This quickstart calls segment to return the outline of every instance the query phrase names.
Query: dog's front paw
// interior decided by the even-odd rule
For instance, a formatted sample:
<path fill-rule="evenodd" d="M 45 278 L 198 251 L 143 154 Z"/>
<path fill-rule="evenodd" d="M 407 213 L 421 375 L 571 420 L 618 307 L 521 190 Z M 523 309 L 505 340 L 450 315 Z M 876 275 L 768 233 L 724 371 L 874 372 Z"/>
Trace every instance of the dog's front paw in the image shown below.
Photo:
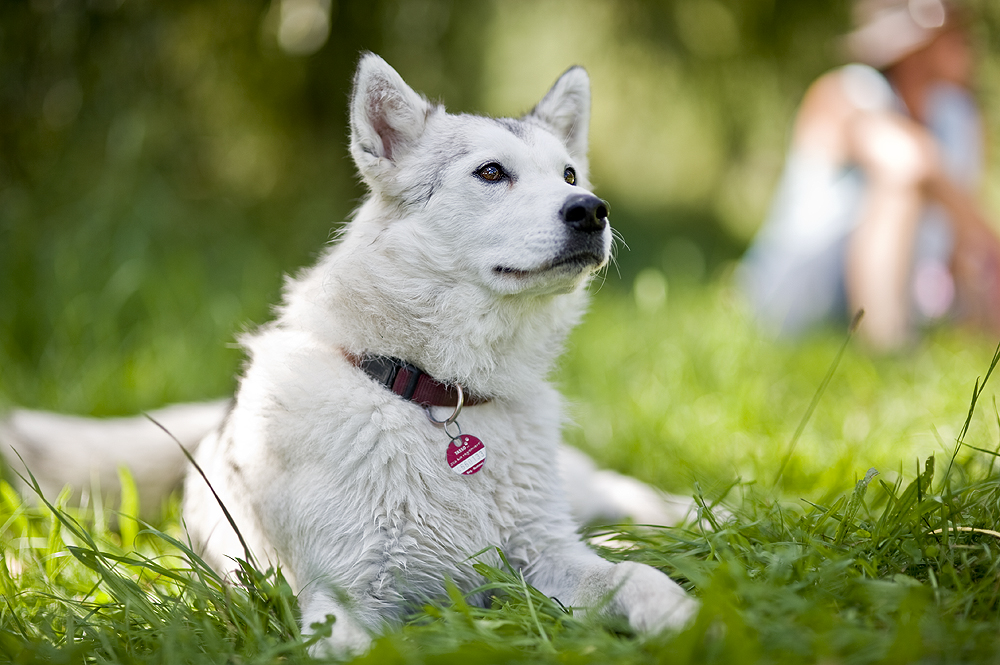
<path fill-rule="evenodd" d="M 371 634 L 352 612 L 347 611 L 340 605 L 324 594 L 310 594 L 304 598 L 302 618 L 303 632 L 311 635 L 310 639 L 315 640 L 309 649 L 310 655 L 315 658 L 332 659 L 344 659 L 367 652 L 372 642 Z"/>
<path fill-rule="evenodd" d="M 700 607 L 700 603 L 680 590 L 679 594 L 672 597 L 660 598 L 653 602 L 647 602 L 639 603 L 630 610 L 628 618 L 631 626 L 642 633 L 655 634 L 667 630 L 680 630 L 692 621 Z"/>
<path fill-rule="evenodd" d="M 342 617 L 333 623 L 329 636 L 322 638 L 310 647 L 309 652 L 313 658 L 322 659 L 345 659 L 365 653 L 371 646 L 372 638 L 360 625 L 346 617 Z"/>
<path fill-rule="evenodd" d="M 615 575 L 620 586 L 617 596 L 617 600 L 633 628 L 641 633 L 658 633 L 667 629 L 676 630 L 681 629 L 691 621 L 698 611 L 700 603 L 689 595 L 677 584 L 661 572 L 643 564 L 630 562 L 616 564 Z"/>

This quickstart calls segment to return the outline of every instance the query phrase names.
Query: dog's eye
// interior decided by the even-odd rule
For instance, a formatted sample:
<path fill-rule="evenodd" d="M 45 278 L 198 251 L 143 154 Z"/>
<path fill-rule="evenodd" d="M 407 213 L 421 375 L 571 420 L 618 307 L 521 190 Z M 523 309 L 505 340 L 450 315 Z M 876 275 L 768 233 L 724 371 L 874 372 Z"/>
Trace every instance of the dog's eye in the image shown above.
<path fill-rule="evenodd" d="M 492 162 L 482 166 L 476 171 L 476 175 L 483 180 L 490 182 L 498 182 L 504 179 L 507 175 L 500 164 Z"/>
<path fill-rule="evenodd" d="M 564 174 L 564 179 L 568 184 L 572 185 L 576 185 L 576 174 L 575 170 L 571 167 L 566 167 Z"/>

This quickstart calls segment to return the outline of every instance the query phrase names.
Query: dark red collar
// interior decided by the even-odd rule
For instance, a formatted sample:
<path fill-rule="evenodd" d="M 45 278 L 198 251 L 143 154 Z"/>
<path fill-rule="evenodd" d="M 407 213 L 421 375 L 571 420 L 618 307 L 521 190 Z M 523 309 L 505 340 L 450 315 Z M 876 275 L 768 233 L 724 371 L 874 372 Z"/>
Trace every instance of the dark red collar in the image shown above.
<path fill-rule="evenodd" d="M 440 382 L 416 366 L 398 359 L 384 356 L 365 355 L 361 356 L 345 352 L 345 356 L 352 364 L 366 372 L 372 379 L 402 398 L 424 406 L 456 407 L 458 403 L 458 391 L 454 385 Z M 465 407 L 488 402 L 490 399 L 463 391 Z"/>

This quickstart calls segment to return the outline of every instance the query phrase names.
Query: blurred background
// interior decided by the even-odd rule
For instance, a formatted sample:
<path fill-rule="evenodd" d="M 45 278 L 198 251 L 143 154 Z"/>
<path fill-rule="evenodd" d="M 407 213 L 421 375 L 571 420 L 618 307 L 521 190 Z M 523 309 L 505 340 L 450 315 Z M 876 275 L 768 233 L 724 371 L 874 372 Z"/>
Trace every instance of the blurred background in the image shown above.
<path fill-rule="evenodd" d="M 546 0 L 461 2 L 449 0 L 199 0 L 163 2 L 120 0 L 33 0 L 0 3 L 0 403 L 96 414 L 128 413 L 173 401 L 216 397 L 232 390 L 242 356 L 234 343 L 239 331 L 265 321 L 280 293 L 282 276 L 310 262 L 363 195 L 346 150 L 346 105 L 353 68 L 362 49 L 381 53 L 414 88 L 454 110 L 514 116 L 529 110 L 564 69 L 577 63 L 589 69 L 594 92 L 591 134 L 593 182 L 612 207 L 612 222 L 628 243 L 600 288 L 604 298 L 622 294 L 649 309 L 683 288 L 704 298 L 724 298 L 731 268 L 762 220 L 782 163 L 792 115 L 809 81 L 842 61 L 836 39 L 850 28 L 845 0 Z M 1000 3 L 970 0 L 976 44 L 983 56 L 976 76 L 992 144 L 1000 131 Z M 992 151 L 985 195 L 990 211 L 1000 212 L 1000 162 Z"/>

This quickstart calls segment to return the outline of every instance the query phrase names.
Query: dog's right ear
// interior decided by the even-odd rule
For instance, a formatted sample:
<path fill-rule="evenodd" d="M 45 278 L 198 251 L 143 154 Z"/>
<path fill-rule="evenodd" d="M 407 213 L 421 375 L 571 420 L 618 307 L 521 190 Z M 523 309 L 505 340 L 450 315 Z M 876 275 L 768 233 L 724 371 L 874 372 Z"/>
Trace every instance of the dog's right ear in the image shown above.
<path fill-rule="evenodd" d="M 427 118 L 433 107 L 427 100 L 407 85 L 396 71 L 380 57 L 372 53 L 363 53 L 355 75 L 350 110 L 351 138 L 351 153 L 362 176 L 370 185 L 395 167 L 399 159 L 413 147 L 423 133 Z"/>

